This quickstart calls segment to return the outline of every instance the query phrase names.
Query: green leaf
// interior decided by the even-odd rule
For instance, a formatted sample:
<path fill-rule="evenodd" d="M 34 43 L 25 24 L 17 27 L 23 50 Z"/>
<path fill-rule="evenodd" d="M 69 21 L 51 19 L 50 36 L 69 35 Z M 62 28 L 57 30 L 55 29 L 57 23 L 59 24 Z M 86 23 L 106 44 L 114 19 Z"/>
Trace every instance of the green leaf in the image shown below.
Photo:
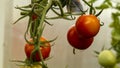
<path fill-rule="evenodd" d="M 112 13 L 113 24 L 112 22 L 113 26 L 112 27 L 117 30 L 120 30 L 120 13 Z"/>
<path fill-rule="evenodd" d="M 97 7 L 95 8 L 98 9 L 108 9 L 110 7 L 106 4 L 103 4 Z"/>
<path fill-rule="evenodd" d="M 117 3 L 116 7 L 114 8 L 117 9 L 119 12 L 120 10 L 120 3 Z"/>
<path fill-rule="evenodd" d="M 98 0 L 90 0 L 89 3 L 94 3 Z"/>
<path fill-rule="evenodd" d="M 40 3 L 40 5 L 45 6 L 48 4 L 48 0 L 42 0 Z"/>
<path fill-rule="evenodd" d="M 24 15 L 16 20 L 13 24 L 15 24 L 22 19 L 23 19 L 29 15 L 27 14 L 25 15 Z"/>
<path fill-rule="evenodd" d="M 119 40 L 120 42 L 120 30 L 113 30 L 112 33 L 112 38 L 116 40 Z"/>
<path fill-rule="evenodd" d="M 97 55 L 101 52 L 96 51 L 93 52 L 96 53 Z"/>
<path fill-rule="evenodd" d="M 120 53 L 120 41 L 119 41 L 112 39 L 112 44 L 111 42 L 112 46 L 117 53 Z"/>
<path fill-rule="evenodd" d="M 73 48 L 73 54 L 75 55 L 76 54 L 75 50 L 77 49 Z"/>
<path fill-rule="evenodd" d="M 111 1 L 107 1 L 107 4 L 112 7 L 112 5 Z"/>

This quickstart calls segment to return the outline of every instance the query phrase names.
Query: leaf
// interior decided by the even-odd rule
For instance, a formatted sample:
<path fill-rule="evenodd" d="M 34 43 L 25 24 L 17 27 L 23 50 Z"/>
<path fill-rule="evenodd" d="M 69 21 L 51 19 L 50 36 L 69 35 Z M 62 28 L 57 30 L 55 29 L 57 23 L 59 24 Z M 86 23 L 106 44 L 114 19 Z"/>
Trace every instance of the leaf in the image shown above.
<path fill-rule="evenodd" d="M 77 49 L 73 48 L 73 54 L 75 55 L 76 54 L 75 50 Z"/>
<path fill-rule="evenodd" d="M 40 5 L 45 6 L 48 4 L 48 0 L 42 0 L 40 3 Z"/>
<path fill-rule="evenodd" d="M 112 33 L 112 38 L 116 40 L 119 40 L 120 42 L 120 30 L 113 30 Z"/>
<path fill-rule="evenodd" d="M 94 51 L 97 55 L 101 52 L 95 51 Z"/>
<path fill-rule="evenodd" d="M 111 1 L 107 1 L 107 4 L 112 7 L 112 5 Z"/>
<path fill-rule="evenodd" d="M 120 26 L 119 28 L 120 24 L 120 17 L 119 19 L 120 13 L 116 12 L 117 13 L 112 13 L 112 19 L 113 21 L 110 25 L 110 27 L 116 29 L 116 30 L 120 30 Z"/>
<path fill-rule="evenodd" d="M 112 45 L 114 49 L 117 53 L 120 53 L 120 41 L 114 40 L 114 42 L 112 42 Z"/>
<path fill-rule="evenodd" d="M 118 4 L 116 5 L 115 9 L 120 10 L 120 3 L 116 3 Z"/>
<path fill-rule="evenodd" d="M 27 15 L 24 15 L 16 20 L 13 24 L 15 24 L 22 19 L 23 19 L 29 15 L 30 14 L 25 14 Z"/>
<path fill-rule="evenodd" d="M 36 3 L 40 1 L 38 0 L 30 0 L 33 2 L 31 3 Z"/>
<path fill-rule="evenodd" d="M 16 60 L 10 60 L 11 62 L 15 62 L 26 63 L 26 61 Z"/>
<path fill-rule="evenodd" d="M 51 26 L 52 26 L 54 25 L 50 23 L 46 20 L 44 20 L 45 22 L 46 23 Z"/>
<path fill-rule="evenodd" d="M 108 9 L 110 7 L 106 4 L 103 4 L 97 7 L 95 8 L 98 9 Z"/>
<path fill-rule="evenodd" d="M 90 0 L 89 3 L 94 3 L 98 0 Z"/>

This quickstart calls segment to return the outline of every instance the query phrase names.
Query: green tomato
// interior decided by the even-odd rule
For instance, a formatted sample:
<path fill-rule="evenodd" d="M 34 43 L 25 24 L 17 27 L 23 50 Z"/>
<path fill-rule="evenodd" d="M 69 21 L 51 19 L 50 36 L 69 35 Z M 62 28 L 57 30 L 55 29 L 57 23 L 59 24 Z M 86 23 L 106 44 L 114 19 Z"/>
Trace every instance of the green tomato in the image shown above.
<path fill-rule="evenodd" d="M 20 66 L 20 68 L 42 68 L 42 66 L 40 65 L 34 65 L 30 66 L 24 65 L 25 66 Z"/>
<path fill-rule="evenodd" d="M 24 65 L 25 66 L 20 66 L 20 68 L 30 68 L 30 66 Z"/>
<path fill-rule="evenodd" d="M 100 53 L 98 56 L 98 58 L 99 64 L 105 67 L 111 67 L 112 66 L 113 67 L 116 63 L 116 57 L 114 53 L 112 51 L 108 50 L 105 50 L 101 52 Z"/>
<path fill-rule="evenodd" d="M 42 68 L 42 66 L 38 65 L 34 65 L 33 68 Z"/>

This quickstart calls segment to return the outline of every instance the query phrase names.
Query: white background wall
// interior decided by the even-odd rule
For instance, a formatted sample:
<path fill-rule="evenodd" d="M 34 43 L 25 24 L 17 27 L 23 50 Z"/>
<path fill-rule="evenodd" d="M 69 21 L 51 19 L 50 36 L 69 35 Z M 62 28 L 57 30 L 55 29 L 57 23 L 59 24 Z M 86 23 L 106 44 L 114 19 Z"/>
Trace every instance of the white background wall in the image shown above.
<path fill-rule="evenodd" d="M 95 55 L 93 52 L 95 50 L 100 50 L 103 45 L 107 45 L 105 46 L 108 47 L 110 46 L 110 28 L 108 27 L 111 21 L 110 14 L 113 11 L 109 10 L 105 10 L 101 16 L 100 15 L 101 22 L 102 20 L 105 24 L 105 25 L 101 27 L 101 29 L 99 33 L 95 38 L 94 42 L 91 47 L 86 50 L 82 51 L 80 50 L 76 50 L 76 55 L 73 55 L 72 50 L 72 48 L 68 43 L 66 39 L 66 34 L 70 26 L 76 22 L 74 21 L 69 21 L 60 19 L 60 20 L 49 21 L 54 24 L 52 27 L 47 25 L 47 26 L 45 29 L 44 36 L 49 39 L 53 39 L 54 37 L 58 36 L 58 38 L 55 42 L 55 44 L 52 48 L 51 56 L 53 56 L 53 58 L 49 60 L 48 60 L 47 64 L 48 63 L 49 68 L 65 68 L 66 65 L 68 65 L 68 68 L 98 68 L 99 66 L 97 62 L 97 58 L 96 60 Z M 27 0 L 13 0 L 15 1 L 7 0 L 1 0 L 0 5 L 1 10 L 0 11 L 0 28 L 0 68 L 8 68 L 16 68 L 14 64 L 9 63 L 9 60 L 12 59 L 19 59 L 23 60 L 25 57 L 24 50 L 24 46 L 25 42 L 23 36 L 25 28 L 26 27 L 25 24 L 27 21 L 27 19 L 25 19 L 21 21 L 15 25 L 13 26 L 11 23 L 15 21 L 19 16 L 19 11 L 13 8 L 17 5 L 24 5 L 28 3 Z M 3 63 L 1 60 L 5 59 L 4 60 L 4 65 Z M 53 15 L 51 12 L 49 15 Z M 5 24 L 5 28 L 4 30 L 4 26 Z M 99 3 L 98 1 L 97 5 Z M 3 46 L 4 43 L 4 48 Z M 98 0 L 100 1 L 102 0 Z"/>
<path fill-rule="evenodd" d="M 0 9 L 1 7 L 0 12 L 0 68 L 3 68 L 3 47 L 4 35 L 4 22 L 5 24 L 4 19 L 5 15 L 4 17 L 5 11 L 4 7 L 5 8 L 4 4 L 5 6 L 5 0 L 0 0 Z"/>

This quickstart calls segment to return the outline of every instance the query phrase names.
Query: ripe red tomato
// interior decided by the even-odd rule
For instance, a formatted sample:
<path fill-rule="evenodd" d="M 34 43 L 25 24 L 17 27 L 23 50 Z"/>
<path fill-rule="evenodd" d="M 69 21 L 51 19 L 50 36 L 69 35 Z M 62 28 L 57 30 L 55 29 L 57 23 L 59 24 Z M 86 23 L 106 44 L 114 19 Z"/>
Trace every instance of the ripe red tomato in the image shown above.
<path fill-rule="evenodd" d="M 78 32 L 80 34 L 82 34 L 80 35 L 86 38 L 90 38 L 93 37 L 99 32 L 100 26 L 100 22 L 97 18 L 96 16 L 92 15 L 83 15 L 81 16 L 77 19 L 75 26 L 76 26 L 77 33 Z"/>
<path fill-rule="evenodd" d="M 49 44 L 48 42 L 46 43 L 42 46 L 40 46 L 39 51 L 40 49 L 43 57 L 43 59 L 44 59 L 48 58 L 51 50 L 50 42 Z M 30 59 L 31 54 L 34 48 L 34 45 L 30 44 L 27 43 L 25 46 L 25 53 L 28 59 Z M 32 59 L 34 61 L 41 61 L 39 54 L 39 52 L 36 52 Z M 47 40 L 45 38 L 41 37 L 40 40 L 44 42 L 45 41 Z"/>
<path fill-rule="evenodd" d="M 67 39 L 70 45 L 77 49 L 82 49 L 80 50 L 87 49 L 92 43 L 94 38 L 87 38 L 89 39 L 83 38 L 80 36 L 79 35 L 76 30 L 75 26 L 72 26 L 69 30 L 67 34 Z"/>

